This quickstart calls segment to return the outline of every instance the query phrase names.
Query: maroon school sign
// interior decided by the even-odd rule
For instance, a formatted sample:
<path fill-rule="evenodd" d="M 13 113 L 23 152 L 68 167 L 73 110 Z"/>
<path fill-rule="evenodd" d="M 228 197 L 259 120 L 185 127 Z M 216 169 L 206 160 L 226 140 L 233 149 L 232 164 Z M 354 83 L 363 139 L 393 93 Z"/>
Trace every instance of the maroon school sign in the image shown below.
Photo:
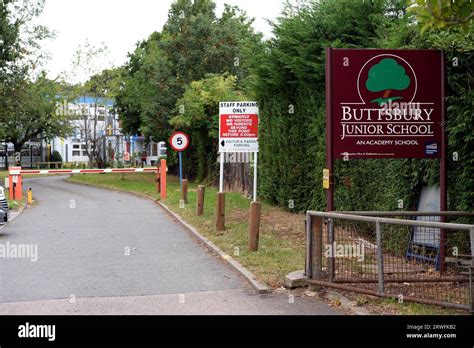
<path fill-rule="evenodd" d="M 445 122 L 445 110 L 444 93 L 445 87 L 444 58 L 442 52 L 437 50 L 384 50 L 362 49 L 328 49 L 326 51 L 326 127 L 326 167 L 323 175 L 327 198 L 327 211 L 334 211 L 334 159 L 342 159 L 346 160 L 370 158 L 440 158 L 440 211 L 447 211 L 447 170 Z M 441 272 L 444 272 L 446 251 L 444 246 L 445 232 L 441 229 L 440 240 Z M 440 221 L 446 221 L 446 217 L 442 216 Z"/>
<path fill-rule="evenodd" d="M 384 50 L 362 49 L 329 49 L 327 58 L 328 132 L 332 133 L 327 139 L 332 142 L 332 157 L 336 159 L 385 158 L 440 158 L 443 145 L 444 94 L 443 69 L 443 57 L 440 50 Z"/>

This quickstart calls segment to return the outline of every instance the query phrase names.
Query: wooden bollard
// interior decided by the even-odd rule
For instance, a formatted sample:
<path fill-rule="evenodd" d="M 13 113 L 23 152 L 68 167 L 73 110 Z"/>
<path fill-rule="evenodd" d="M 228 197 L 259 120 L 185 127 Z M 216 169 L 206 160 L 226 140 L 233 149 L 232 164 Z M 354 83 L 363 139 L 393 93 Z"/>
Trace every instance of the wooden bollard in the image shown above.
<path fill-rule="evenodd" d="M 202 216 L 203 214 L 204 206 L 205 190 L 205 186 L 201 185 L 198 186 L 197 195 L 197 216 Z"/>
<path fill-rule="evenodd" d="M 259 234 L 260 230 L 261 202 L 252 202 L 250 206 L 249 229 L 248 246 L 249 252 L 253 252 L 258 250 Z"/>
<path fill-rule="evenodd" d="M 181 198 L 187 205 L 188 201 L 188 181 L 187 179 L 183 179 L 181 183 Z"/>
<path fill-rule="evenodd" d="M 217 192 L 216 207 L 216 231 L 221 232 L 221 231 L 225 231 L 225 193 L 223 192 L 219 192 L 218 194 Z"/>

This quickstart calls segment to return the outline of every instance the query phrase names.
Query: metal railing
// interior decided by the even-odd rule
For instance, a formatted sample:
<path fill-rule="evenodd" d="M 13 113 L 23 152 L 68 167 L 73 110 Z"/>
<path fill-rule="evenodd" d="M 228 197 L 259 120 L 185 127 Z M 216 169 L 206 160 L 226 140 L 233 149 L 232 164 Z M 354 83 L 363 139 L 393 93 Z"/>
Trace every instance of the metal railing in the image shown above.
<path fill-rule="evenodd" d="M 34 162 L 33 164 L 32 162 L 31 168 L 42 169 L 59 169 L 63 168 L 63 162 Z"/>
<path fill-rule="evenodd" d="M 395 298 L 401 301 L 412 301 L 474 311 L 474 292 L 473 285 L 474 263 L 474 224 L 464 224 L 439 222 L 442 217 L 464 217 L 470 220 L 474 215 L 470 212 L 332 212 L 332 213 L 308 211 L 306 217 L 307 248 L 306 253 L 306 275 L 309 284 L 326 286 L 378 296 Z"/>

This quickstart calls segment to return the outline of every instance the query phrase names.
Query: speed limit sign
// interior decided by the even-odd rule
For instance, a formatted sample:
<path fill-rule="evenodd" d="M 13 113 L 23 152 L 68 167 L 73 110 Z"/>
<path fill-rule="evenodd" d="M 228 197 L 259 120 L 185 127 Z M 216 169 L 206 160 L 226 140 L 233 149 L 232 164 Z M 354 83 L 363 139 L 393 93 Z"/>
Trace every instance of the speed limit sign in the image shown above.
<path fill-rule="evenodd" d="M 184 151 L 189 147 L 189 143 L 190 143 L 188 135 L 184 133 L 180 132 L 175 132 L 170 138 L 170 145 L 175 151 L 180 152 Z"/>

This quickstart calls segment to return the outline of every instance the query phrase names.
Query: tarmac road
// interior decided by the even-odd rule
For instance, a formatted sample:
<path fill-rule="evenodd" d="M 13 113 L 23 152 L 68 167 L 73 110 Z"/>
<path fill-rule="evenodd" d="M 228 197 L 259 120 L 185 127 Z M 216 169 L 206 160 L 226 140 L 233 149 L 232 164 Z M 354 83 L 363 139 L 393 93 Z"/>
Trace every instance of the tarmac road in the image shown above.
<path fill-rule="evenodd" d="M 67 183 L 63 177 L 46 177 L 25 180 L 25 187 L 32 187 L 37 205 L 27 209 L 11 223 L 0 230 L 0 245 L 10 248 L 9 258 L 0 258 L 0 314 L 292 314 L 342 314 L 316 298 L 296 297 L 293 302 L 284 294 L 256 295 L 239 275 L 217 258 L 207 253 L 205 249 L 195 241 L 186 230 L 152 202 L 132 195 Z M 30 253 L 21 258 L 13 257 L 12 250 L 21 246 Z"/>

